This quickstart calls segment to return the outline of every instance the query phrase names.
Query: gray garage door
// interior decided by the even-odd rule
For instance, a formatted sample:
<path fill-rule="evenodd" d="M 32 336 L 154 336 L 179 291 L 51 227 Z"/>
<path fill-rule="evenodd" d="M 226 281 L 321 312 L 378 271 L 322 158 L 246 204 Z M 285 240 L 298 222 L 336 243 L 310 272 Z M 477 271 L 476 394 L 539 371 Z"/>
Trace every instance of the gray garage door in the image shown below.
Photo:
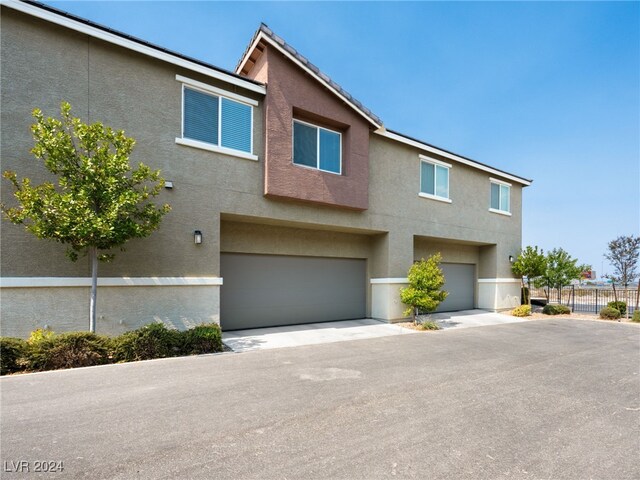
<path fill-rule="evenodd" d="M 223 280 L 221 291 L 221 325 L 223 330 L 230 330 L 364 318 L 366 313 L 366 261 L 362 259 L 353 259 L 240 254 L 227 253 L 221 255 L 221 273 Z"/>
<path fill-rule="evenodd" d="M 469 264 L 442 263 L 441 268 L 444 274 L 446 282 L 443 289 L 450 293 L 445 301 L 440 304 L 437 310 L 439 312 L 444 312 L 474 309 L 475 277 L 475 265 Z"/>

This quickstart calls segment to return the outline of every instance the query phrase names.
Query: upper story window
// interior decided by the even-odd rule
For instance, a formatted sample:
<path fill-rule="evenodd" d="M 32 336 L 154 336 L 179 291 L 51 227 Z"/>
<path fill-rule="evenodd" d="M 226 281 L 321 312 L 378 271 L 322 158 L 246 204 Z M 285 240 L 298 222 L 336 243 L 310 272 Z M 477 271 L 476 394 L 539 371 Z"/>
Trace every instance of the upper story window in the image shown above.
<path fill-rule="evenodd" d="M 237 156 L 257 160 L 257 156 L 253 155 L 253 107 L 258 105 L 257 101 L 199 82 L 179 76 L 175 78 L 183 83 L 182 122 L 182 137 L 176 139 L 176 143 Z"/>
<path fill-rule="evenodd" d="M 450 203 L 449 192 L 449 172 L 451 165 L 443 162 L 420 155 L 420 196 Z"/>
<path fill-rule="evenodd" d="M 342 137 L 341 133 L 298 120 L 294 120 L 293 125 L 293 163 L 299 165 L 314 168 L 323 171 L 337 174 L 341 174 L 342 170 L 342 147 L 341 143 Z"/>
<path fill-rule="evenodd" d="M 491 212 L 511 215 L 510 210 L 510 192 L 511 184 L 491 178 L 490 205 L 489 209 Z"/>

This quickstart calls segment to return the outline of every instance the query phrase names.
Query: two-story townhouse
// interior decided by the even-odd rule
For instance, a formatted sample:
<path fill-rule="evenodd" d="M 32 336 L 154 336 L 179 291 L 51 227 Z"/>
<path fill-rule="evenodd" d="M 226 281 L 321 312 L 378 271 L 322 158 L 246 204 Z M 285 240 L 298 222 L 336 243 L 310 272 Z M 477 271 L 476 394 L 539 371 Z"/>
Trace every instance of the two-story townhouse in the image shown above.
<path fill-rule="evenodd" d="M 55 116 L 63 99 L 73 105 L 73 113 L 88 122 L 100 121 L 123 130 L 138 141 L 131 162 L 142 161 L 160 170 L 169 183 L 160 198 L 173 206 L 156 234 L 133 242 L 110 263 L 100 266 L 97 332 L 116 333 L 156 320 L 181 328 L 203 322 L 220 322 L 223 330 L 370 317 L 390 321 L 403 318 L 399 294 L 411 262 L 440 251 L 450 296 L 440 307 L 443 311 L 475 308 L 502 310 L 519 304 L 519 280 L 510 273 L 510 258 L 517 255 L 521 247 L 522 190 L 530 181 L 387 129 L 381 120 L 264 25 L 259 28 L 234 73 L 191 59 L 40 4 L 10 0 L 3 3 L 1 14 L 1 170 L 11 169 L 38 182 L 48 178 L 44 168 L 29 156 L 31 111 L 35 106 Z M 2 222 L 0 280 L 1 335 L 23 336 L 44 324 L 57 331 L 87 328 L 89 268 L 85 262 L 69 263 L 60 244 L 35 239 L 21 227 Z M 3 184 L 2 203 L 12 204 L 12 190 Z"/>

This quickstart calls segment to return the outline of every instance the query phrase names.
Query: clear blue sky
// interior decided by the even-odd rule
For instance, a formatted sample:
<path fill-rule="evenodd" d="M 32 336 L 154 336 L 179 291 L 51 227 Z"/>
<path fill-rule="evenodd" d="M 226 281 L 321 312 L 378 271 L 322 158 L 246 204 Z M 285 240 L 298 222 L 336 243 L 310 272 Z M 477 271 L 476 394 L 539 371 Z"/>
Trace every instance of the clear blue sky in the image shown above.
<path fill-rule="evenodd" d="M 233 71 L 261 20 L 384 120 L 387 127 L 535 181 L 523 192 L 523 245 L 538 245 L 546 250 L 560 246 L 582 262 L 592 264 L 599 275 L 612 270 L 602 258 L 608 241 L 620 235 L 640 234 L 640 2 L 571 2 L 567 3 L 351 2 L 46 2 L 54 6 L 156 44 Z"/>

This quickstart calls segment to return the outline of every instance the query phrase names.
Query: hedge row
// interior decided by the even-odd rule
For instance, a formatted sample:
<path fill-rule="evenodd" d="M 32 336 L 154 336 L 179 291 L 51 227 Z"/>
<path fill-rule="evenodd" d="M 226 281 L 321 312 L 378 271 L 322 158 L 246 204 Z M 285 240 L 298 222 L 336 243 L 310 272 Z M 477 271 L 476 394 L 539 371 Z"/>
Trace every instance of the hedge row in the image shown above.
<path fill-rule="evenodd" d="M 57 334 L 50 331 L 38 329 L 33 332 L 28 340 L 0 336 L 0 375 L 18 372 L 39 371 L 79 367 L 196 354 L 219 352 L 223 350 L 220 327 L 216 324 L 203 324 L 185 331 L 170 329 L 161 323 L 152 323 L 133 331 L 130 331 L 116 337 L 110 337 L 87 332 L 76 332 Z"/>

